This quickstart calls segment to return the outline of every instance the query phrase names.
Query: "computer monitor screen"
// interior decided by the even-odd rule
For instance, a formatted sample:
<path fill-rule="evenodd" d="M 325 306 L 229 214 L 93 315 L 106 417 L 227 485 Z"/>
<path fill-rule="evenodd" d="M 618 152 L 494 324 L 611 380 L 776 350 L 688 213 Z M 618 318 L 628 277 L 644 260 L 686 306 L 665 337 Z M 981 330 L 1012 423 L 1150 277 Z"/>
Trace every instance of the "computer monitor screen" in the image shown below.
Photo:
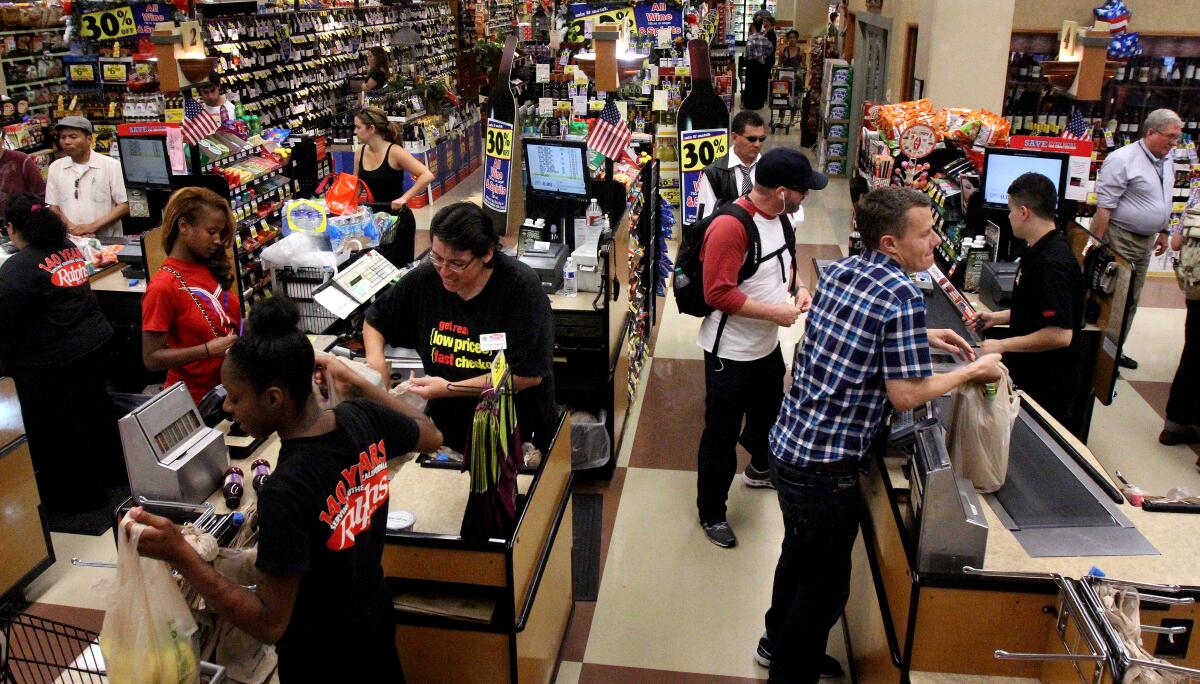
<path fill-rule="evenodd" d="M 531 193 L 562 197 L 587 198 L 589 194 L 588 184 L 589 176 L 586 158 L 586 143 L 577 141 L 541 140 L 524 140 L 525 150 L 525 159 Z"/>
<path fill-rule="evenodd" d="M 169 186 L 171 171 L 170 162 L 164 138 L 155 137 L 129 137 L 120 139 L 119 144 L 120 157 L 126 184 L 137 186 Z"/>
<path fill-rule="evenodd" d="M 983 203 L 987 206 L 995 208 L 1008 208 L 1008 188 L 1016 178 L 1028 172 L 1040 173 L 1050 179 L 1055 186 L 1057 196 L 1061 202 L 1064 190 L 1063 184 L 1069 155 L 1057 153 L 1047 153 L 995 148 L 989 148 L 986 152 L 983 186 Z"/>

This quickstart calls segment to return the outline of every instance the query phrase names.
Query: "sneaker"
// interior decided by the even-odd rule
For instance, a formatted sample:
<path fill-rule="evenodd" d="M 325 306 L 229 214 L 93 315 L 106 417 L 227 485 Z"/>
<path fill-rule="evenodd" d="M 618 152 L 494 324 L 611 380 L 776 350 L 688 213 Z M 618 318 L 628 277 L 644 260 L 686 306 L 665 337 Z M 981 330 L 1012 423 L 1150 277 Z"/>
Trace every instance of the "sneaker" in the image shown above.
<path fill-rule="evenodd" d="M 752 464 L 748 464 L 742 474 L 742 480 L 746 486 L 754 488 L 775 488 L 770 476 L 769 470 L 756 470 Z"/>
<path fill-rule="evenodd" d="M 819 673 L 820 679 L 830 679 L 844 677 L 844 671 L 839 662 L 827 654 L 823 654 L 820 661 Z M 754 656 L 756 663 L 765 668 L 770 669 L 771 657 L 770 643 L 765 632 L 758 643 Z"/>
<path fill-rule="evenodd" d="M 736 546 L 737 542 L 736 538 L 728 522 L 724 521 L 708 524 L 701 521 L 701 525 L 708 540 L 716 546 L 724 548 L 730 548 Z"/>
<path fill-rule="evenodd" d="M 1182 431 L 1174 431 L 1165 428 L 1159 433 L 1158 440 L 1160 444 L 1170 446 L 1200 442 L 1200 435 L 1194 427 L 1189 427 Z"/>
<path fill-rule="evenodd" d="M 1137 361 L 1128 356 L 1122 355 L 1117 362 L 1120 367 L 1132 370 L 1136 370 L 1139 365 Z"/>

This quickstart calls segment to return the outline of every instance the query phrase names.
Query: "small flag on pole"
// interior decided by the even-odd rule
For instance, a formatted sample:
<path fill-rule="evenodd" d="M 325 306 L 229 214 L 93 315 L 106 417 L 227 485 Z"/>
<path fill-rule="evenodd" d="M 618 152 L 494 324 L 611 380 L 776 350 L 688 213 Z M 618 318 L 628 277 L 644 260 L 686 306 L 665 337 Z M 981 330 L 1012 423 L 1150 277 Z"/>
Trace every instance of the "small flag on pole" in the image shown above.
<path fill-rule="evenodd" d="M 609 158 L 619 160 L 622 152 L 632 139 L 632 134 L 628 127 L 622 119 L 614 102 L 609 101 L 604 108 L 589 133 L 587 139 L 588 147 L 597 151 Z"/>
<path fill-rule="evenodd" d="M 199 101 L 184 99 L 184 120 L 181 127 L 184 139 L 190 145 L 195 145 L 200 141 L 217 131 L 221 124 L 217 118 L 205 110 Z"/>
<path fill-rule="evenodd" d="M 1066 127 L 1060 137 L 1073 140 L 1088 140 L 1086 123 L 1078 109 L 1073 108 Z"/>

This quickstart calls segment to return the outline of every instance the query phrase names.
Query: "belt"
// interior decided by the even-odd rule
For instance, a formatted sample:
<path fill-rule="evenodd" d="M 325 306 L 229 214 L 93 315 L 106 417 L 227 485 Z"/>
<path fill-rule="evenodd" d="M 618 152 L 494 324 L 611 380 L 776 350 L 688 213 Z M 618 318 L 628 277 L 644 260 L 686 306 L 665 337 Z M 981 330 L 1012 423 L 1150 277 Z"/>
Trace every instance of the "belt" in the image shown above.
<path fill-rule="evenodd" d="M 824 463 L 818 462 L 791 466 L 799 471 L 819 475 L 836 476 L 855 475 L 860 469 L 857 460 L 839 460 L 839 461 Z"/>

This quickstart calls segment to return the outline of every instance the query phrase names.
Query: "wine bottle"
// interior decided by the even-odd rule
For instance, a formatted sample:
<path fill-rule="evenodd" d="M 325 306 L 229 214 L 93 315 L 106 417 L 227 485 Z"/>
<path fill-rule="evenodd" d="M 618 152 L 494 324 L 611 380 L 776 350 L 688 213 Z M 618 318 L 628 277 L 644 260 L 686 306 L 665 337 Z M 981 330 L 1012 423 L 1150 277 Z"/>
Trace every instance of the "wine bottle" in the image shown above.
<path fill-rule="evenodd" d="M 698 200 L 701 173 L 706 166 L 723 161 L 729 152 L 729 136 L 730 116 L 723 99 L 714 90 L 711 77 L 711 64 L 707 40 L 693 39 L 688 44 L 692 74 L 692 88 L 677 110 L 677 118 L 682 177 L 683 220 L 685 224 L 693 223 L 700 218 Z"/>
<path fill-rule="evenodd" d="M 512 176 L 516 119 L 516 101 L 510 86 L 513 57 L 517 43 L 517 36 L 510 34 L 506 40 L 499 67 L 494 76 L 495 80 L 488 98 L 487 109 L 487 120 L 484 135 L 484 172 L 483 207 L 492 220 L 496 234 L 502 235 L 507 232 Z"/>

